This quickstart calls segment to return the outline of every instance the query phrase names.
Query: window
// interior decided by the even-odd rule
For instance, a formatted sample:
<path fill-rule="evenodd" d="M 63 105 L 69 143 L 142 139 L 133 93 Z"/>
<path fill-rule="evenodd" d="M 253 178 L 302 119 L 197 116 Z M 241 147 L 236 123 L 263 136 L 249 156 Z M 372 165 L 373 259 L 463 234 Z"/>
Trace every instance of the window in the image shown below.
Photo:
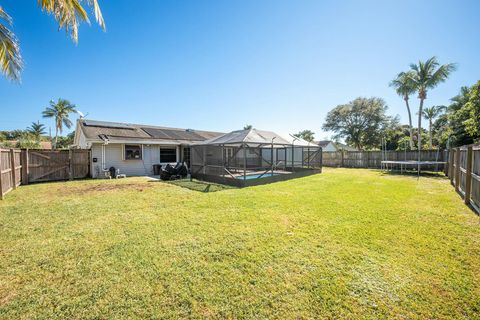
<path fill-rule="evenodd" d="M 124 151 L 125 149 L 124 157 L 125 155 L 125 160 L 141 160 L 142 158 L 142 153 L 141 146 L 139 145 L 125 145 Z"/>
<path fill-rule="evenodd" d="M 176 148 L 161 148 L 160 151 L 160 162 L 163 163 L 169 163 L 176 162 Z"/>

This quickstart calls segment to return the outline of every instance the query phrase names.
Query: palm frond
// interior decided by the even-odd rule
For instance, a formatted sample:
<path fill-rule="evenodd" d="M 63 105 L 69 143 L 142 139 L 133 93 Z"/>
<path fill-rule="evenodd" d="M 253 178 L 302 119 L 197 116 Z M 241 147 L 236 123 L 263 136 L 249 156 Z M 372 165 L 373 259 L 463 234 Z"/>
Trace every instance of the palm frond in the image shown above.
<path fill-rule="evenodd" d="M 98 3 L 98 0 L 89 0 L 90 5 L 93 6 L 94 10 L 94 14 L 96 19 L 96 21 L 103 30 L 106 30 L 106 26 L 101 9 Z"/>
<path fill-rule="evenodd" d="M 20 74 L 23 67 L 23 62 L 20 50 L 19 42 L 14 33 L 3 24 L 2 24 L 0 20 L 0 67 L 3 74 L 9 79 L 16 82 L 20 82 Z M 6 13 L 2 7 L 0 7 L 0 18 L 5 21 L 10 25 L 12 25 L 13 21 L 11 17 Z"/>
<path fill-rule="evenodd" d="M 449 64 L 445 64 L 440 66 L 437 70 L 432 73 L 428 82 L 428 87 L 434 87 L 438 84 L 442 82 L 445 82 L 449 75 L 457 69 L 456 64 L 450 63 Z"/>
<path fill-rule="evenodd" d="M 432 120 L 438 117 L 446 108 L 445 106 L 430 106 L 432 107 L 427 107 L 423 109 L 422 114 L 423 112 L 423 117 L 428 120 Z"/>
<path fill-rule="evenodd" d="M 390 86 L 393 87 L 398 95 L 405 99 L 409 99 L 407 98 L 416 91 L 416 86 L 409 73 L 410 72 L 400 72 L 395 79 L 390 82 Z"/>
<path fill-rule="evenodd" d="M 411 75 L 409 76 L 416 85 L 420 96 L 426 97 L 426 90 L 436 87 L 440 83 L 445 81 L 449 76 L 452 72 L 456 70 L 456 65 L 452 63 L 446 64 L 440 66 L 436 57 L 434 56 L 425 61 L 419 61 L 418 64 L 410 64 L 411 71 Z"/>
<path fill-rule="evenodd" d="M 4 9 L 0 6 L 0 18 L 4 20 L 9 24 L 13 24 L 13 21 L 11 17 L 6 13 Z"/>
<path fill-rule="evenodd" d="M 65 99 L 60 98 L 56 101 L 50 100 L 50 106 L 45 109 L 42 113 L 43 117 L 48 118 L 54 118 L 55 122 L 56 129 L 61 133 L 63 129 L 63 125 L 70 129 L 73 124 L 69 117 L 70 113 L 74 113 L 76 110 L 76 106 Z"/>
<path fill-rule="evenodd" d="M 82 3 L 82 0 L 38 0 L 39 6 L 45 11 L 53 15 L 57 21 L 60 29 L 65 29 L 68 34 L 69 32 L 73 40 L 76 44 L 78 41 L 78 29 L 81 22 L 85 22 L 90 24 L 90 19 Z M 101 10 L 97 0 L 87 0 L 87 5 L 93 7 L 93 10 L 96 21 L 104 31 L 106 28 Z"/>

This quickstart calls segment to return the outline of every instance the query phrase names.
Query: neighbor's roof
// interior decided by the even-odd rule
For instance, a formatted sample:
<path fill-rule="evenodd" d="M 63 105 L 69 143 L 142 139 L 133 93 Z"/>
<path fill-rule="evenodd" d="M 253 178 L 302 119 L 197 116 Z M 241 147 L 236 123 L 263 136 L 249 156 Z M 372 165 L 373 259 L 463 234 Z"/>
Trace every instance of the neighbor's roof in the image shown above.
<path fill-rule="evenodd" d="M 332 143 L 334 145 L 337 150 L 354 151 L 359 151 L 355 148 L 339 142 L 335 142 L 330 140 L 322 140 L 320 141 L 314 141 L 315 143 L 316 144 L 323 148 L 325 148 L 328 144 Z"/>
<path fill-rule="evenodd" d="M 157 126 L 137 124 L 101 121 L 82 119 L 79 122 L 80 127 L 85 136 L 89 140 L 96 140 L 101 141 L 107 139 L 112 142 L 125 140 L 138 141 L 159 142 L 173 142 L 178 143 L 203 141 L 209 139 L 222 135 L 222 133 L 216 132 L 187 129 L 173 128 Z"/>
<path fill-rule="evenodd" d="M 325 147 L 329 144 L 334 142 L 330 140 L 322 140 L 320 141 L 314 141 L 314 143 L 323 148 L 324 147 Z"/>
<path fill-rule="evenodd" d="M 346 151 L 358 151 L 358 149 L 354 147 L 349 146 L 345 144 L 337 142 L 336 144 L 337 148 L 337 149 L 341 149 L 342 151 L 342 149 Z"/>
<path fill-rule="evenodd" d="M 230 132 L 215 138 L 198 143 L 196 144 L 205 145 L 219 145 L 238 146 L 244 143 L 250 145 L 271 145 L 272 143 L 277 146 L 282 145 L 290 145 L 293 143 L 297 146 L 310 146 L 315 147 L 317 146 L 302 139 L 282 136 L 274 132 L 255 129 L 249 129 L 247 130 L 239 130 Z"/>

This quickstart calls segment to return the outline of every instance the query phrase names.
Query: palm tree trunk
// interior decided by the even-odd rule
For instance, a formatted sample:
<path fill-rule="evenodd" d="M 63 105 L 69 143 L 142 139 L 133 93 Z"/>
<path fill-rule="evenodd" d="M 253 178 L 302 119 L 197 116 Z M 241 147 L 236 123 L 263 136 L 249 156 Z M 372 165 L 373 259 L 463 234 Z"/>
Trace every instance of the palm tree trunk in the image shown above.
<path fill-rule="evenodd" d="M 54 148 L 55 149 L 57 149 L 58 131 L 58 127 L 56 125 L 55 133 Z"/>
<path fill-rule="evenodd" d="M 432 119 L 429 119 L 429 147 L 431 151 L 433 149 L 433 145 L 432 130 Z"/>
<path fill-rule="evenodd" d="M 423 107 L 424 99 L 422 98 L 420 98 L 420 102 L 418 118 L 418 141 L 418 160 L 419 162 L 417 168 L 418 172 L 420 172 L 421 151 L 422 146 L 421 139 L 421 126 L 423 111 Z"/>
<path fill-rule="evenodd" d="M 412 120 L 411 113 L 409 105 L 408 98 L 405 99 L 405 100 L 408 113 L 409 121 L 410 140 L 410 149 L 413 150 L 414 148 L 413 130 Z"/>

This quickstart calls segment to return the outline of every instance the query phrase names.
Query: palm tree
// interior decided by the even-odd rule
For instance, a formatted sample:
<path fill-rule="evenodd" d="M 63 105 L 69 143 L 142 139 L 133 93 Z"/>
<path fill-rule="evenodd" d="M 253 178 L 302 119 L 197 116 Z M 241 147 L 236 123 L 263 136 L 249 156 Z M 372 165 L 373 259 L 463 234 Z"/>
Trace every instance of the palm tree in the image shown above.
<path fill-rule="evenodd" d="M 414 74 L 409 74 L 412 72 L 400 72 L 394 80 L 391 81 L 390 86 L 395 88 L 397 94 L 404 99 L 407 108 L 409 121 L 409 131 L 410 137 L 409 141 L 410 145 L 410 149 L 413 150 L 414 148 L 413 129 L 411 112 L 409 104 L 409 99 L 410 95 L 414 94 L 416 90 L 415 86 L 411 78 Z"/>
<path fill-rule="evenodd" d="M 433 120 L 438 117 L 441 113 L 447 107 L 443 106 L 431 106 L 433 107 L 428 107 L 423 110 L 423 117 L 427 120 L 429 121 L 429 149 L 431 150 L 433 147 L 433 135 L 432 130 Z"/>
<path fill-rule="evenodd" d="M 42 124 L 38 121 L 36 122 L 32 122 L 31 126 L 28 128 L 27 129 L 28 132 L 34 136 L 38 140 L 40 140 L 41 136 L 42 135 L 46 133 L 45 130 L 46 129 L 44 124 Z"/>
<path fill-rule="evenodd" d="M 54 148 L 56 148 L 58 139 L 58 132 L 62 133 L 64 124 L 67 128 L 71 128 L 73 122 L 69 118 L 70 113 L 76 112 L 76 105 L 72 104 L 67 100 L 59 98 L 57 102 L 50 100 L 50 107 L 47 107 L 42 113 L 44 118 L 54 118 L 55 122 L 55 135 Z"/>
<path fill-rule="evenodd" d="M 451 63 L 440 65 L 438 62 L 436 57 L 433 57 L 424 62 L 419 60 L 418 64 L 410 64 L 411 71 L 407 75 L 413 83 L 418 94 L 420 101 L 418 116 L 418 150 L 421 150 L 422 145 L 421 142 L 421 124 L 423 113 L 423 109 L 424 101 L 427 97 L 427 91 L 434 88 L 440 83 L 445 81 L 454 70 L 456 70 L 456 65 Z M 420 158 L 420 151 L 419 153 L 419 160 Z"/>
<path fill-rule="evenodd" d="M 22 56 L 21 58 L 19 43 L 14 33 L 7 28 L 2 21 L 6 22 L 7 24 L 11 26 L 13 22 L 12 18 L 7 14 L 0 5 L 0 68 L 3 74 L 8 78 L 13 81 L 20 81 L 20 71 L 23 67 Z"/>
<path fill-rule="evenodd" d="M 93 8 L 95 18 L 98 24 L 105 30 L 105 24 L 100 7 L 97 0 L 37 0 L 38 4 L 42 11 L 53 15 L 57 21 L 60 29 L 64 28 L 71 36 L 74 42 L 78 43 L 78 28 L 81 22 L 91 23 L 90 22 L 87 12 L 82 4 L 86 2 L 88 6 Z M 0 5 L 0 68 L 2 73 L 9 79 L 16 82 L 20 82 L 20 75 L 23 68 L 23 61 L 21 56 L 19 43 L 15 35 L 6 25 L 12 26 L 13 20 Z"/>

